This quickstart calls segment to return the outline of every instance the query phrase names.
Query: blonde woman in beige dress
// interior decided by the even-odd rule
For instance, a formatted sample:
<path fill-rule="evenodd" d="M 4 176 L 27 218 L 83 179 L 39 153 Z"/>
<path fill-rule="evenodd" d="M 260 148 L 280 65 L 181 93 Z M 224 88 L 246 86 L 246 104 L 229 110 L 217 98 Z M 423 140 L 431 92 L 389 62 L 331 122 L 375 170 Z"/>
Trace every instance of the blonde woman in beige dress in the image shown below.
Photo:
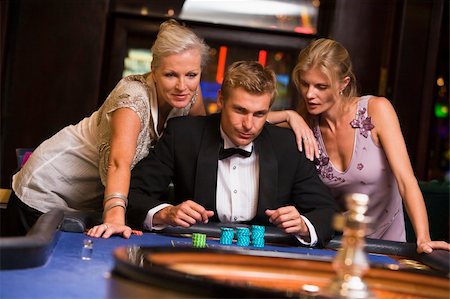
<path fill-rule="evenodd" d="M 104 224 L 96 227 L 88 233 L 93 236 L 106 232 L 117 232 L 108 223 L 114 223 L 123 218 L 127 202 L 130 173 L 135 164 L 148 154 L 149 150 L 160 137 L 168 119 L 189 114 L 194 115 L 205 115 L 205 109 L 198 89 L 202 68 L 207 59 L 209 47 L 189 29 L 173 21 L 167 21 L 161 25 L 159 34 L 152 48 L 153 58 L 151 66 L 152 72 L 144 75 L 134 75 L 123 78 L 110 94 L 98 111 L 74 125 L 67 126 L 37 147 L 23 168 L 14 176 L 12 185 L 14 192 L 11 208 L 18 206 L 22 216 L 16 215 L 17 221 L 23 218 L 27 219 L 19 229 L 22 234 L 34 223 L 41 214 L 57 208 L 67 211 L 104 211 L 103 218 Z M 128 238 L 132 231 L 125 227 L 119 233 Z M 117 223 L 125 225 L 124 221 Z"/>

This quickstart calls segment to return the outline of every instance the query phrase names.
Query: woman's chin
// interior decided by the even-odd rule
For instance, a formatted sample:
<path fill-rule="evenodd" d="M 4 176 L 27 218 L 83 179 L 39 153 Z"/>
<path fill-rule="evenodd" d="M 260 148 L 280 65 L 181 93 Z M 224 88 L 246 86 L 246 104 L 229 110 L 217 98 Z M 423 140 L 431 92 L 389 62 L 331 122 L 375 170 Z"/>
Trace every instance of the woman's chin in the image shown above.
<path fill-rule="evenodd" d="M 318 110 L 314 109 L 310 109 L 312 110 L 307 110 L 309 114 L 315 116 L 319 114 L 320 114 Z"/>
<path fill-rule="evenodd" d="M 181 109 L 186 107 L 190 102 L 190 100 L 171 100 L 170 105 L 174 108 Z"/>

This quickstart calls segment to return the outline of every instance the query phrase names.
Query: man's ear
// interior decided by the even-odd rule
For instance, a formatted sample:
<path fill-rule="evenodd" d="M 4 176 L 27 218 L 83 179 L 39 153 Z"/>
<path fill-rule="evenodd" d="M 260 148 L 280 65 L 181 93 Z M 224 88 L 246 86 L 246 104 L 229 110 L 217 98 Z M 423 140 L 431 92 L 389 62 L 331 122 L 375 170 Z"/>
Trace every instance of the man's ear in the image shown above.
<path fill-rule="evenodd" d="M 217 93 L 217 107 L 219 111 L 222 110 L 223 106 L 223 98 L 221 89 L 219 89 Z"/>

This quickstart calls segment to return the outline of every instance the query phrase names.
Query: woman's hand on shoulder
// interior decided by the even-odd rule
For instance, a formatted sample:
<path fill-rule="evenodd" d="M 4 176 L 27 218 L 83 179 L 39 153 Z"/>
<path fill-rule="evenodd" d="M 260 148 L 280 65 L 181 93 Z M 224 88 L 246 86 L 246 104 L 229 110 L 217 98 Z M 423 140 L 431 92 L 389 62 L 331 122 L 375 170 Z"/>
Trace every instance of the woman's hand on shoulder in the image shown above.
<path fill-rule="evenodd" d="M 319 158 L 319 151 L 317 141 L 314 136 L 313 132 L 305 121 L 297 112 L 293 111 L 288 111 L 288 118 L 287 122 L 288 122 L 296 137 L 298 147 L 299 151 L 305 150 L 305 155 L 309 160 L 314 161 L 314 158 Z"/>
<path fill-rule="evenodd" d="M 128 226 L 122 224 L 108 223 L 103 223 L 99 225 L 97 225 L 88 230 L 86 234 L 91 237 L 100 238 L 100 237 L 104 238 L 108 238 L 113 235 L 120 235 L 125 238 L 128 239 L 132 234 L 140 236 L 144 233 L 143 232 L 138 230 L 133 230 Z"/>
<path fill-rule="evenodd" d="M 296 111 L 290 110 L 284 110 L 280 111 L 270 111 L 267 119 L 270 123 L 277 124 L 287 123 L 294 133 L 295 134 L 299 151 L 305 150 L 305 155 L 309 160 L 313 161 L 315 157 L 318 158 L 319 156 L 319 151 L 317 142 L 312 131 L 306 122 Z"/>

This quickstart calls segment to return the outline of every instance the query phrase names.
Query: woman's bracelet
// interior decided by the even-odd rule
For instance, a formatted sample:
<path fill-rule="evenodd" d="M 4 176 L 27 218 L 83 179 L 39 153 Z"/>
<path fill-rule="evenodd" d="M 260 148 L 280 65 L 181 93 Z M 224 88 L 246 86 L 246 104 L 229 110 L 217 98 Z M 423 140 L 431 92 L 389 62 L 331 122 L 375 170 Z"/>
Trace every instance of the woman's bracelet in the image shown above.
<path fill-rule="evenodd" d="M 104 214 L 111 209 L 118 206 L 122 207 L 125 211 L 126 209 L 126 207 L 123 201 L 116 201 L 114 202 L 113 202 L 107 205 L 105 205 L 103 213 Z"/>
<path fill-rule="evenodd" d="M 125 204 L 125 209 L 128 205 L 128 200 L 126 196 L 120 193 L 112 193 L 108 195 L 105 195 L 103 202 L 104 205 L 106 205 L 107 201 L 108 201 L 114 198 L 119 198 L 123 200 Z"/>

